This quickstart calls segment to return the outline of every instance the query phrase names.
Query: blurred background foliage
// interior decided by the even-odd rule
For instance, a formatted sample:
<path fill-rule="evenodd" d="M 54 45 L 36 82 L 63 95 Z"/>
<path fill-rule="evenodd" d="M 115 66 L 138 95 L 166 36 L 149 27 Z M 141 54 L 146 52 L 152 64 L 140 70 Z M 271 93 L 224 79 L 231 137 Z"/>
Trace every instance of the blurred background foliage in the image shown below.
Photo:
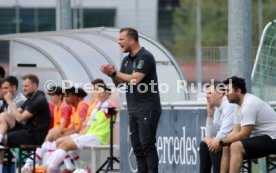
<path fill-rule="evenodd" d="M 159 40 L 165 47 L 169 49 L 174 56 L 180 61 L 186 61 L 190 62 L 195 60 L 195 51 L 196 29 L 196 0 L 161 0 L 159 3 L 159 18 L 158 22 L 159 36 Z M 209 0 L 207 1 L 201 0 L 202 46 L 227 46 L 228 28 L 228 1 L 216 0 Z M 263 19 L 262 26 L 264 27 L 270 21 L 276 18 L 276 4 L 275 0 L 262 0 L 262 13 Z M 253 35 L 252 34 L 253 46 L 258 46 L 259 42 L 259 35 L 258 4 L 258 0 L 252 0 L 252 23 L 253 27 L 252 29 Z"/>

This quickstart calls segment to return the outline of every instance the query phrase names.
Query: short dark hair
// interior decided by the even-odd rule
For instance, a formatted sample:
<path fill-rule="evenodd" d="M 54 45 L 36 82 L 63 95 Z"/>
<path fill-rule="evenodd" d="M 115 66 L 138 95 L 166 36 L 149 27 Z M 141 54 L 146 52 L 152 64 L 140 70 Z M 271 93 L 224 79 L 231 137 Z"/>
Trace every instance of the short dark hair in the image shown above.
<path fill-rule="evenodd" d="M 5 74 L 6 73 L 4 68 L 2 68 L 4 67 L 0 65 L 0 78 L 4 78 Z"/>
<path fill-rule="evenodd" d="M 93 86 L 94 85 L 95 85 L 99 83 L 103 83 L 105 82 L 101 79 L 98 78 L 96 79 L 91 82 Z"/>
<path fill-rule="evenodd" d="M 138 33 L 136 29 L 129 27 L 125 27 L 127 28 L 122 28 L 120 29 L 120 33 L 125 32 L 126 30 L 127 34 L 127 37 L 133 39 L 137 42 L 139 42 L 139 38 Z"/>
<path fill-rule="evenodd" d="M 100 88 L 104 89 L 104 91 L 109 92 L 112 90 L 104 83 L 98 83 L 94 86 L 96 86 Z"/>
<path fill-rule="evenodd" d="M 72 94 L 77 96 L 78 94 L 78 90 L 74 87 L 69 87 L 71 88 L 66 88 L 65 91 L 66 94 Z"/>
<path fill-rule="evenodd" d="M 6 77 L 3 81 L 3 82 L 7 82 L 12 86 L 16 86 L 17 89 L 18 87 L 18 81 L 16 77 L 14 76 L 10 76 Z"/>
<path fill-rule="evenodd" d="M 86 97 L 87 95 L 86 90 L 85 92 L 82 88 L 78 88 L 73 87 L 65 89 L 65 93 L 68 94 L 76 95 L 77 97 L 82 98 Z"/>
<path fill-rule="evenodd" d="M 243 94 L 247 93 L 245 80 L 243 78 L 235 76 L 231 76 L 233 77 L 228 78 L 222 82 L 227 85 L 230 84 L 232 84 L 233 89 L 235 90 L 240 89 Z"/>
<path fill-rule="evenodd" d="M 77 91 L 77 95 L 79 98 L 83 98 L 87 96 L 87 92 L 83 89 L 81 88 L 77 88 L 78 92 Z"/>
<path fill-rule="evenodd" d="M 64 94 L 61 87 L 57 86 L 53 86 L 49 88 L 47 92 L 48 95 L 62 95 L 63 97 Z"/>
<path fill-rule="evenodd" d="M 33 74 L 27 74 L 23 76 L 22 75 L 22 80 L 24 80 L 28 79 L 33 83 L 35 83 L 38 87 L 39 83 L 39 80 L 37 76 Z"/>
<path fill-rule="evenodd" d="M 104 82 L 102 79 L 96 79 L 92 81 L 92 85 L 105 89 L 103 90 L 106 91 L 110 92 L 111 90 Z"/>

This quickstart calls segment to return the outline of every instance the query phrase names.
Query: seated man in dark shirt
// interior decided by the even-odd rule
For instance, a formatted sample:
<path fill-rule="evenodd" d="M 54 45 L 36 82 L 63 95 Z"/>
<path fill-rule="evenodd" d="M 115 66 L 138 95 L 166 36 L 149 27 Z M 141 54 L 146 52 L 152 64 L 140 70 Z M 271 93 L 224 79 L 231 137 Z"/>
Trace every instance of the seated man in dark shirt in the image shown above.
<path fill-rule="evenodd" d="M 0 78 L 0 113 L 3 112 L 3 108 L 2 110 L 1 107 L 2 109 L 4 102 L 3 103 L 4 95 L 2 88 L 3 79 Z"/>
<path fill-rule="evenodd" d="M 49 127 L 50 123 L 50 112 L 47 101 L 42 91 L 38 91 L 38 87 L 39 81 L 36 75 L 29 74 L 22 77 L 23 81 L 23 88 L 24 94 L 27 99 L 24 103 L 21 109 L 16 107 L 13 103 L 13 97 L 11 93 L 7 93 L 4 97 L 5 100 L 11 109 L 11 113 L 0 113 L 0 141 L 1 143 L 10 147 L 15 147 L 26 144 L 33 145 L 38 145 L 42 144 L 48 132 Z M 0 152 L 0 170 L 2 165 L 3 161 L 4 152 Z"/>

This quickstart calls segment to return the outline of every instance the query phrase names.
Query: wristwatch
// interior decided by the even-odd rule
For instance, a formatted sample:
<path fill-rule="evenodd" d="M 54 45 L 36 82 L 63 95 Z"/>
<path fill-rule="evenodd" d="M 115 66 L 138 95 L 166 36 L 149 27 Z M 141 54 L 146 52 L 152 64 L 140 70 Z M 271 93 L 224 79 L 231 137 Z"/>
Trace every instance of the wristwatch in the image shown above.
<path fill-rule="evenodd" d="M 111 78 L 117 77 L 116 76 L 117 72 L 115 71 L 113 72 L 112 72 L 111 76 L 110 74 Z"/>
<path fill-rule="evenodd" d="M 223 139 L 221 139 L 219 140 L 219 144 L 221 147 L 225 146 L 224 141 L 223 143 Z"/>

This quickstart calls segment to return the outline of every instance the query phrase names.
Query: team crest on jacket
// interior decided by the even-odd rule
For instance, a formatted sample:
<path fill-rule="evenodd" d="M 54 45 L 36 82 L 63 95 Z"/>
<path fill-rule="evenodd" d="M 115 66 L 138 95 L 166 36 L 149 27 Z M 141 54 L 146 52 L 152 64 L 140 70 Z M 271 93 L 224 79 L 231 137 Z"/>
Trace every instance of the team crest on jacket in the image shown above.
<path fill-rule="evenodd" d="M 138 69 L 142 69 L 142 68 L 144 64 L 144 60 L 139 60 L 138 66 L 137 67 Z"/>
<path fill-rule="evenodd" d="M 126 61 L 124 65 L 125 69 L 127 67 L 128 61 Z"/>

